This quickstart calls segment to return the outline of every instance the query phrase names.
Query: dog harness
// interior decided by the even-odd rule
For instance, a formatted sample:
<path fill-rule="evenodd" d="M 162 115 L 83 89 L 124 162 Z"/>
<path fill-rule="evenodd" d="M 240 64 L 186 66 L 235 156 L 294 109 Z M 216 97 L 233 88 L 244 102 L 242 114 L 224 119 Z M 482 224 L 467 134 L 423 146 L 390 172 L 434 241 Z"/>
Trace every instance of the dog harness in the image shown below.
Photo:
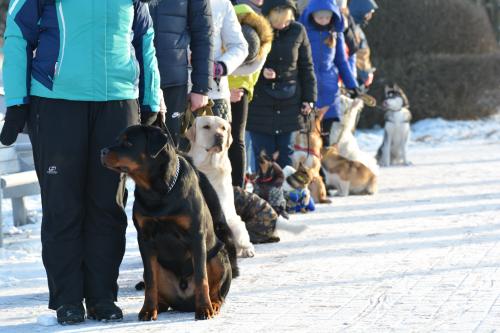
<path fill-rule="evenodd" d="M 319 155 L 315 150 L 311 148 L 307 148 L 299 146 L 300 145 L 295 144 L 294 146 L 294 150 L 307 152 L 307 153 L 317 157 L 321 159 L 320 153 Z"/>

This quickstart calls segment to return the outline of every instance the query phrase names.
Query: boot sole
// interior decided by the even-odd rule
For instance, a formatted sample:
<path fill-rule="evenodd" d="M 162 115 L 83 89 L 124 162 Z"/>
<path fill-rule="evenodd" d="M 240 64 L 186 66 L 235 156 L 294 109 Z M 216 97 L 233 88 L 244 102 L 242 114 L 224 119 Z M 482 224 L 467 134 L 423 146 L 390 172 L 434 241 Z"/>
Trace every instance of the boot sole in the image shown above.
<path fill-rule="evenodd" d="M 103 318 L 96 316 L 88 316 L 87 314 L 87 319 L 103 322 L 119 322 L 123 320 L 123 317 L 119 318 L 107 319 L 109 318 Z"/>

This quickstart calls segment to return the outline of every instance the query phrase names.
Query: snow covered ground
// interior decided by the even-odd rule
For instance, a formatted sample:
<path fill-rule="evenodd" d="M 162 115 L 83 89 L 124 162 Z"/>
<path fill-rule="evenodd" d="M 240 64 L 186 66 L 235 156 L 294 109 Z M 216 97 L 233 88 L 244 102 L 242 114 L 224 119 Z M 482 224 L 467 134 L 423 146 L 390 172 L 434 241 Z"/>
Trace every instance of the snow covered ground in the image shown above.
<path fill-rule="evenodd" d="M 47 323 L 55 314 L 47 308 L 48 293 L 45 273 L 41 262 L 40 223 L 20 228 L 13 228 L 8 200 L 3 202 L 5 221 L 5 248 L 0 250 L 0 332 L 152 332 L 161 330 L 175 332 L 473 332 L 500 332 L 500 116 L 480 121 L 452 122 L 437 119 L 422 121 L 414 125 L 409 154 L 413 166 L 381 169 L 379 194 L 372 196 L 354 196 L 333 199 L 333 204 L 320 206 L 316 212 L 292 217 L 292 221 L 304 222 L 310 227 L 300 235 L 283 234 L 281 243 L 256 246 L 257 257 L 240 261 L 241 277 L 233 281 L 229 295 L 219 317 L 209 321 L 194 321 L 193 313 L 162 313 L 157 322 L 137 322 L 137 314 L 142 305 L 143 295 L 133 289 L 143 271 L 132 222 L 127 232 L 127 248 L 119 279 L 120 290 L 118 305 L 123 308 L 125 317 L 122 323 L 107 324 L 90 321 L 73 327 L 45 326 L 36 321 Z M 359 132 L 358 139 L 362 148 L 375 153 L 383 135 L 380 129 Z M 40 201 L 35 197 L 30 197 L 27 204 L 39 221 L 41 216 Z"/>

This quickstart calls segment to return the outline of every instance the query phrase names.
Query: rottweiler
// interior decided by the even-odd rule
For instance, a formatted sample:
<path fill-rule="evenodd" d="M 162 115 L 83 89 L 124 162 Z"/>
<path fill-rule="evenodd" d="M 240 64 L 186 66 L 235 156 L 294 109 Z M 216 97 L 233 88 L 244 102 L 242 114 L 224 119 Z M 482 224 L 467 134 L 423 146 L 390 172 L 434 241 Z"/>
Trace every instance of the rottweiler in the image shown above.
<path fill-rule="evenodd" d="M 145 298 L 139 317 L 140 321 L 156 320 L 158 313 L 166 311 L 170 308 L 180 311 L 195 312 L 195 319 L 208 319 L 218 314 L 230 287 L 231 280 L 238 275 L 235 245 L 216 194 L 205 175 L 195 169 L 190 159 L 176 151 L 169 141 L 169 137 L 160 128 L 141 125 L 135 125 L 126 129 L 118 138 L 116 144 L 103 149 L 101 153 L 102 164 L 110 169 L 128 174 L 135 182 L 135 200 L 133 206 L 133 221 L 137 230 L 138 242 L 144 268 Z"/>

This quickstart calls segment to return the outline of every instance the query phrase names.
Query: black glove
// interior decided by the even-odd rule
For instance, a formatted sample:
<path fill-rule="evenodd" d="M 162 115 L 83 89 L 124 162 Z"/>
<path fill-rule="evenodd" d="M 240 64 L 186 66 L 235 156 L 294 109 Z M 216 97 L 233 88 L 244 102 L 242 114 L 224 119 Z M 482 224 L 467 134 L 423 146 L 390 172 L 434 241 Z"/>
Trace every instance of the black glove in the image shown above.
<path fill-rule="evenodd" d="M 150 111 L 146 109 L 144 109 L 140 111 L 141 117 L 141 125 L 156 126 L 163 129 L 167 128 L 166 127 L 164 117 L 164 113 L 162 112 L 156 112 Z"/>
<path fill-rule="evenodd" d="M 0 134 L 0 142 L 4 145 L 8 146 L 13 144 L 16 140 L 19 133 L 22 132 L 28 118 L 29 110 L 29 104 L 24 104 L 22 105 L 17 105 L 8 107 L 6 113 L 4 120 L 4 124 Z"/>
<path fill-rule="evenodd" d="M 159 113 L 160 112 L 155 112 L 145 109 L 141 109 L 140 113 L 141 123 L 143 125 L 147 125 L 152 126 L 157 120 Z"/>

